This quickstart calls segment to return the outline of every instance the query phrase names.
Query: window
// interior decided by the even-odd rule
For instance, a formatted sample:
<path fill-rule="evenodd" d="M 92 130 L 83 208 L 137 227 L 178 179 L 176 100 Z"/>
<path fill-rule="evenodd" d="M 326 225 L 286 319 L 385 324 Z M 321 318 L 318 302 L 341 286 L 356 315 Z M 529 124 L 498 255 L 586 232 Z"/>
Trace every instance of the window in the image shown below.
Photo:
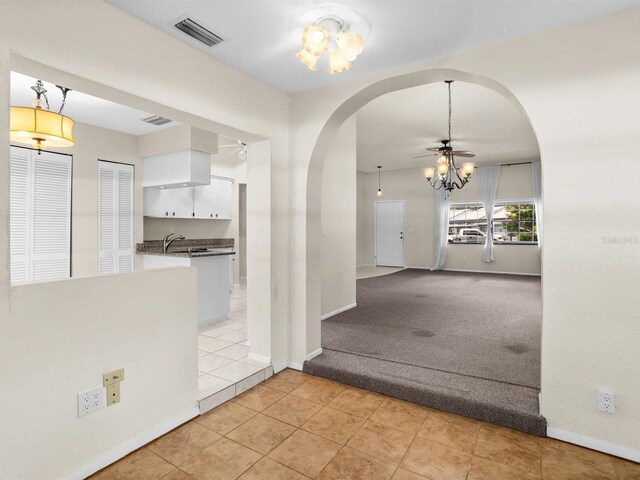
<path fill-rule="evenodd" d="M 497 201 L 493 217 L 493 238 L 494 244 L 537 244 L 537 229 L 534 204 L 530 201 Z M 488 230 L 485 211 L 482 203 L 455 203 L 450 206 L 449 217 L 448 243 L 467 243 L 484 244 Z"/>
<path fill-rule="evenodd" d="M 104 161 L 98 161 L 99 185 L 98 191 L 99 215 L 98 223 L 99 235 L 99 274 L 118 273 L 132 271 L 134 264 L 134 212 L 133 208 L 134 188 L 134 165 L 123 164 Z"/>
<path fill-rule="evenodd" d="M 72 156 L 43 151 L 39 155 L 35 150 L 12 146 L 10 150 L 10 261 L 11 283 L 15 284 L 41 280 L 50 280 L 70 277 L 71 239 L 71 180 Z"/>

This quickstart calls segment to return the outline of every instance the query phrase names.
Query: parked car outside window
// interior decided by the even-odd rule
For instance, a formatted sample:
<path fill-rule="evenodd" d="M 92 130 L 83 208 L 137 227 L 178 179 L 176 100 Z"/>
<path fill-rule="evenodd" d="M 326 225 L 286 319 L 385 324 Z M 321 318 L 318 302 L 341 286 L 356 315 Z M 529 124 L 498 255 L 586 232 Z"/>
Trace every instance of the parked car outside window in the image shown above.
<path fill-rule="evenodd" d="M 457 234 L 451 234 L 451 229 L 448 238 L 448 243 L 480 243 L 485 244 L 486 234 L 480 230 L 475 228 L 461 228 Z M 497 241 L 504 241 L 504 236 L 498 233 L 494 233 L 493 238 L 494 242 Z"/>

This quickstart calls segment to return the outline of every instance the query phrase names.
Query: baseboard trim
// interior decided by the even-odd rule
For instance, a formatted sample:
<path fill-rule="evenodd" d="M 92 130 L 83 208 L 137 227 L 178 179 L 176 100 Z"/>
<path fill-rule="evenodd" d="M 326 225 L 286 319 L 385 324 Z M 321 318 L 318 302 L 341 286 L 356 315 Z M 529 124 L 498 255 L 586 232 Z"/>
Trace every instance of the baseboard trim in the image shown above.
<path fill-rule="evenodd" d="M 133 451 L 143 446 L 177 427 L 194 418 L 200 414 L 198 407 L 194 406 L 189 410 L 174 418 L 157 425 L 148 431 L 131 439 L 108 452 L 92 462 L 66 477 L 65 478 L 69 480 L 82 480 L 122 458 Z"/>
<path fill-rule="evenodd" d="M 223 321 L 227 319 L 227 314 L 219 316 L 210 318 L 198 321 L 198 328 L 203 328 L 214 325 L 215 324 Z"/>
<path fill-rule="evenodd" d="M 303 362 L 289 361 L 286 366 L 288 368 L 294 369 L 300 371 L 304 370 L 303 369 Z M 314 358 L 321 354 L 322 354 L 322 348 L 319 348 L 306 355 L 305 360 L 306 361 L 312 360 Z"/>
<path fill-rule="evenodd" d="M 312 360 L 314 358 L 322 354 L 322 348 L 319 348 L 314 351 L 309 353 L 305 358 L 306 361 Z"/>
<path fill-rule="evenodd" d="M 273 366 L 274 374 L 279 372 L 289 367 L 287 362 L 277 362 L 279 363 L 275 363 L 271 366 Z"/>
<path fill-rule="evenodd" d="M 349 310 L 357 306 L 357 303 L 352 303 L 354 304 L 348 305 L 346 306 L 326 314 L 320 317 L 321 321 L 348 310 Z"/>
<path fill-rule="evenodd" d="M 599 439 L 556 428 L 547 427 L 547 436 L 570 443 L 612 455 L 636 462 L 640 462 L 640 451 L 619 445 L 614 443 Z"/>
<path fill-rule="evenodd" d="M 356 265 L 356 268 L 365 267 L 372 267 L 376 265 L 372 264 L 362 264 L 360 265 Z"/>
<path fill-rule="evenodd" d="M 253 353 L 249 353 L 248 356 L 249 359 L 257 361 L 264 363 L 271 364 L 271 358 L 269 357 Z"/>
<path fill-rule="evenodd" d="M 481 273 L 498 274 L 507 275 L 530 276 L 541 276 L 541 273 L 527 273 L 519 272 L 497 271 L 480 270 L 462 269 L 454 269 L 446 268 L 441 271 L 459 272 L 464 273 Z M 416 269 L 429 270 L 433 271 L 435 267 L 417 266 L 407 266 L 403 268 L 410 269 Z"/>

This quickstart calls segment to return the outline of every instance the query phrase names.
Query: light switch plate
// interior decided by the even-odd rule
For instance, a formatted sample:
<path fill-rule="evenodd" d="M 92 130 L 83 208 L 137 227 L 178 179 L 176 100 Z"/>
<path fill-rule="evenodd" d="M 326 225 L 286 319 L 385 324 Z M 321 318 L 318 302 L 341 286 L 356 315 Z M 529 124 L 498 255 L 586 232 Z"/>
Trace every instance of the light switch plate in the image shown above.
<path fill-rule="evenodd" d="M 110 406 L 120 402 L 120 383 L 115 383 L 107 386 L 107 406 Z"/>
<path fill-rule="evenodd" d="M 113 384 L 118 383 L 124 380 L 124 368 L 119 368 L 121 369 L 114 370 L 110 372 L 103 374 L 103 386 L 106 387 Z"/>

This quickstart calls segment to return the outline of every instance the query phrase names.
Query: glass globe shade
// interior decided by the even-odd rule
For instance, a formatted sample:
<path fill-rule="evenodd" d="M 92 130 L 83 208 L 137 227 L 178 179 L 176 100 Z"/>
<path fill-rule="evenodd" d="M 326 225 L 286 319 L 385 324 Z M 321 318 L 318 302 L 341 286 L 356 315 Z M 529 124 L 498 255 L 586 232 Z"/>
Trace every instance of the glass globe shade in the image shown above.
<path fill-rule="evenodd" d="M 317 71 L 316 64 L 319 56 L 311 55 L 307 50 L 303 49 L 296 53 L 296 55 L 300 60 L 303 63 L 312 71 Z"/>
<path fill-rule="evenodd" d="M 350 61 L 346 60 L 342 51 L 340 50 L 336 50 L 331 53 L 330 57 L 330 61 L 329 65 L 328 72 L 332 74 L 335 73 L 340 73 L 347 70 L 351 68 L 352 65 Z"/>
<path fill-rule="evenodd" d="M 311 24 L 305 28 L 302 35 L 302 41 L 303 47 L 310 55 L 318 56 L 326 50 L 329 40 L 329 36 L 327 30 L 322 26 L 315 24 Z"/>
<path fill-rule="evenodd" d="M 343 52 L 346 60 L 351 61 L 355 60 L 363 51 L 363 39 L 361 35 L 357 34 L 353 34 L 346 32 L 339 32 L 335 37 L 336 44 Z"/>

